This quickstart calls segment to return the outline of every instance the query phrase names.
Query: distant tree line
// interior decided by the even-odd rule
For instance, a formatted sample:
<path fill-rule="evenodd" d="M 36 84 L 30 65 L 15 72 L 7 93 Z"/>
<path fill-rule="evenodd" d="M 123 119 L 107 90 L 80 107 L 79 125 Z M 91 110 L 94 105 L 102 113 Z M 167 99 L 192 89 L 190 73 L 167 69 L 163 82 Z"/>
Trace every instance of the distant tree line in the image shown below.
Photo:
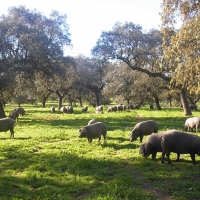
<path fill-rule="evenodd" d="M 196 20 L 194 17 L 184 23 L 180 30 L 175 30 L 164 24 L 161 31 L 153 29 L 148 32 L 143 31 L 142 27 L 131 22 L 122 24 L 117 22 L 111 31 L 103 32 L 92 51 L 93 58 L 88 58 L 81 55 L 77 57 L 64 56 L 64 49 L 71 46 L 69 26 L 66 22 L 67 16 L 61 15 L 54 10 L 48 18 L 35 10 L 26 9 L 23 5 L 19 7 L 10 8 L 7 16 L 1 15 L 0 20 L 0 118 L 5 117 L 4 108 L 5 104 L 12 101 L 18 104 L 40 102 L 43 108 L 48 99 L 54 99 L 58 100 L 58 108 L 61 108 L 63 101 L 67 101 L 71 105 L 78 103 L 82 107 L 84 102 L 94 106 L 102 104 L 108 104 L 111 100 L 117 103 L 129 104 L 146 102 L 150 105 L 154 104 L 158 110 L 162 109 L 159 101 L 168 101 L 171 106 L 173 100 L 178 102 L 183 107 L 185 116 L 192 114 L 189 104 L 196 104 L 200 98 L 199 75 L 199 65 L 197 61 L 199 55 L 198 48 L 190 50 L 189 43 L 187 47 L 179 45 L 192 39 L 193 45 L 199 45 L 199 37 L 187 34 L 187 38 L 182 39 L 185 32 L 193 31 L 193 27 L 188 24 Z M 194 60 L 189 59 L 188 55 L 193 56 Z"/>

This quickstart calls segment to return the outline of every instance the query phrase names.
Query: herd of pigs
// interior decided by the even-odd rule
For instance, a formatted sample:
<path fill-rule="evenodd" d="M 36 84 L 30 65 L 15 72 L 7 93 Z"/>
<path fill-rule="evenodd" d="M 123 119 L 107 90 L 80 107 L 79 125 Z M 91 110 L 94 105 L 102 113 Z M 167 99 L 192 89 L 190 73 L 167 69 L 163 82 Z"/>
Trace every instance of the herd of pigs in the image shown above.
<path fill-rule="evenodd" d="M 177 159 L 175 160 L 179 162 L 180 154 L 190 154 L 192 162 L 195 166 L 196 163 L 195 158 L 195 154 L 200 155 L 200 137 L 195 134 L 185 132 L 173 129 L 162 132 L 158 132 L 158 124 L 153 120 L 149 120 L 147 121 L 143 121 L 136 124 L 130 134 L 130 140 L 131 142 L 139 138 L 141 143 L 140 148 L 140 152 L 143 156 L 148 157 L 146 156 L 152 155 L 152 159 L 155 159 L 157 152 L 162 152 L 161 162 L 164 163 L 165 157 L 166 155 L 167 159 L 167 163 L 171 164 L 170 153 L 173 152 L 177 154 Z M 94 119 L 89 121 L 87 125 L 79 129 L 79 138 L 87 138 L 88 142 L 92 143 L 92 140 L 97 138 L 100 142 L 102 134 L 104 138 L 104 142 L 106 142 L 107 125 L 102 122 L 99 122 Z M 191 129 L 196 128 L 196 133 L 198 132 L 198 128 L 200 125 L 200 117 L 191 117 L 186 120 L 184 127 L 185 131 L 189 131 Z M 142 144 L 143 136 L 148 135 L 148 136 Z"/>
<path fill-rule="evenodd" d="M 195 154 L 200 155 L 200 138 L 198 135 L 191 133 L 187 132 L 195 128 L 197 134 L 200 124 L 200 117 L 190 117 L 185 121 L 184 128 L 185 132 L 173 129 L 161 132 L 158 132 L 158 124 L 153 120 L 143 121 L 136 124 L 130 134 L 130 143 L 138 138 L 139 138 L 141 143 L 140 148 L 140 152 L 143 156 L 148 157 L 146 156 L 152 155 L 152 159 L 155 159 L 157 152 L 162 152 L 161 162 L 164 163 L 165 157 L 166 155 L 167 159 L 167 163 L 171 164 L 170 155 L 171 151 L 177 154 L 177 160 L 178 162 L 181 154 L 190 154 L 192 162 L 195 166 L 196 163 L 195 158 Z M 98 139 L 99 143 L 102 135 L 104 138 L 104 142 L 106 142 L 106 137 L 108 128 L 106 124 L 93 119 L 87 123 L 89 124 L 79 129 L 79 138 L 87 138 L 88 142 L 91 143 L 93 139 Z M 18 107 L 9 113 L 8 117 L 0 119 L 0 132 L 5 132 L 10 131 L 10 137 L 14 137 L 14 130 L 15 122 L 18 118 L 19 115 L 23 116 L 25 113 L 25 109 Z M 144 142 L 142 144 L 143 136 L 148 136 Z"/>

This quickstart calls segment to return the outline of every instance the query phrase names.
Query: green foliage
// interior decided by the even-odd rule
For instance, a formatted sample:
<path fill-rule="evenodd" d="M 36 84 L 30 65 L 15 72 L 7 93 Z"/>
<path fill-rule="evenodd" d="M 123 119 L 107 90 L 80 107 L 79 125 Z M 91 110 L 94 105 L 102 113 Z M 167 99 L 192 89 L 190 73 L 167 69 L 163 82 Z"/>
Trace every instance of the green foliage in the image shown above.
<path fill-rule="evenodd" d="M 197 165 L 193 166 L 189 155 L 181 155 L 181 159 L 179 163 L 174 162 L 176 154 L 171 154 L 172 165 L 165 164 L 160 163 L 160 152 L 157 156 L 157 160 L 153 161 L 149 158 L 143 159 L 139 153 L 139 148 L 140 144 L 139 140 L 131 143 L 129 140 L 129 134 L 136 122 L 153 119 L 159 124 L 159 130 L 165 130 L 174 128 L 181 130 L 186 118 L 182 114 L 182 110 L 178 108 L 165 108 L 161 111 L 153 110 L 143 107 L 139 110 L 133 110 L 120 113 L 112 113 L 94 114 L 94 107 L 89 107 L 88 113 L 81 113 L 81 107 L 74 108 L 74 114 L 61 114 L 57 109 L 56 113 L 52 114 L 49 109 L 54 103 L 47 103 L 47 108 L 41 108 L 37 106 L 25 105 L 26 115 L 20 118 L 15 127 L 15 137 L 10 140 L 8 132 L 0 134 L 0 193 L 1 199 L 70 199 L 95 199 L 99 200 L 134 199 L 138 200 L 175 199 L 179 200 L 196 199 L 200 196 L 199 175 L 200 158 L 196 157 Z M 87 124 L 89 120 L 94 118 L 105 123 L 108 125 L 107 143 L 94 140 L 91 144 L 87 142 L 87 138 L 78 138 L 78 132 L 79 128 Z M 6 114 L 16 106 L 8 105 L 5 109 Z M 196 116 L 200 115 L 200 111 L 194 111 Z"/>

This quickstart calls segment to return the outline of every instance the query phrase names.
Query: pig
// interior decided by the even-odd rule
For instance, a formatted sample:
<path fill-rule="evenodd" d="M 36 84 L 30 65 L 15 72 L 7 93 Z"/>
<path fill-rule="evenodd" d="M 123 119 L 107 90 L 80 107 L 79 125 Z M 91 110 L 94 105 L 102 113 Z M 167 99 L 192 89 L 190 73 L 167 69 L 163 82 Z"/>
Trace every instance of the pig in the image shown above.
<path fill-rule="evenodd" d="M 140 109 L 141 105 L 142 104 L 137 103 L 139 104 L 134 104 L 133 107 L 133 109 Z"/>
<path fill-rule="evenodd" d="M 84 106 L 82 109 L 82 112 L 87 112 L 88 110 L 88 106 Z"/>
<path fill-rule="evenodd" d="M 75 111 L 73 111 L 73 107 L 71 106 L 65 106 L 66 112 L 67 113 L 71 114 Z"/>
<path fill-rule="evenodd" d="M 127 108 L 133 110 L 133 106 L 134 105 L 131 104 L 127 105 Z"/>
<path fill-rule="evenodd" d="M 60 109 L 60 110 L 62 114 L 67 112 L 67 110 L 65 106 L 62 106 Z"/>
<path fill-rule="evenodd" d="M 181 154 L 190 154 L 190 156 L 192 160 L 193 165 L 197 164 L 196 163 L 195 158 L 195 154 L 200 155 L 200 137 L 195 134 L 180 131 L 173 129 L 174 130 L 169 130 L 163 133 L 163 134 L 161 137 L 161 145 L 163 149 L 161 162 L 164 163 L 164 159 L 165 155 L 167 156 L 167 160 L 168 164 L 171 164 L 170 155 L 171 152 L 177 153 L 177 161 L 179 161 L 180 155 Z"/>
<path fill-rule="evenodd" d="M 139 153 L 143 155 L 145 157 L 149 157 L 147 156 L 152 155 L 152 160 L 155 160 L 156 158 L 157 151 L 158 152 L 162 152 L 163 150 L 162 146 L 161 145 L 161 136 L 162 136 L 164 132 L 160 132 L 156 134 L 154 134 L 154 133 L 148 136 L 146 140 L 140 145 L 140 149 Z M 177 156 L 178 158 L 178 155 Z"/>
<path fill-rule="evenodd" d="M 13 119 L 17 122 L 18 120 L 19 114 L 17 110 L 14 110 L 10 112 L 8 117 L 12 118 Z"/>
<path fill-rule="evenodd" d="M 9 117 L 5 117 L 7 118 L 1 118 L 0 121 L 0 132 L 8 132 L 6 131 L 10 130 L 10 137 L 14 137 L 14 130 L 15 120 Z"/>
<path fill-rule="evenodd" d="M 163 133 L 161 131 L 160 133 L 154 134 L 154 133 L 148 136 L 146 140 L 140 145 L 140 149 L 139 153 L 143 155 L 145 157 L 149 157 L 147 156 L 152 155 L 152 160 L 155 160 L 157 152 L 162 152 L 163 150 L 161 144 L 161 137 Z"/>
<path fill-rule="evenodd" d="M 107 110 L 108 114 L 110 112 L 115 112 L 116 114 L 117 108 L 116 106 L 111 106 L 110 107 L 109 106 Z"/>
<path fill-rule="evenodd" d="M 117 111 L 122 112 L 123 111 L 123 107 L 122 104 L 118 104 L 120 105 L 116 105 L 117 109 Z"/>
<path fill-rule="evenodd" d="M 20 107 L 18 107 L 14 109 L 19 113 L 20 116 L 24 116 L 25 115 L 25 111 L 24 108 Z"/>
<path fill-rule="evenodd" d="M 99 138 L 98 142 L 100 142 L 101 138 L 101 136 L 102 134 L 104 138 L 104 142 L 106 142 L 107 126 L 107 125 L 101 122 L 96 122 L 98 123 L 91 124 L 83 127 L 79 129 L 79 138 L 87 138 L 89 143 L 91 143 L 93 139 Z"/>
<path fill-rule="evenodd" d="M 50 110 L 52 113 L 55 113 L 55 108 L 56 107 L 52 106 L 51 105 Z"/>
<path fill-rule="evenodd" d="M 189 131 L 191 127 L 192 133 L 193 131 L 194 126 L 196 129 L 196 134 L 198 131 L 198 129 L 200 125 L 200 117 L 191 117 L 187 119 L 186 120 L 184 126 L 184 130 L 187 131 Z"/>
<path fill-rule="evenodd" d="M 144 135 L 149 135 L 153 133 L 157 133 L 158 131 L 158 127 L 157 123 L 153 120 L 147 120 L 149 121 L 145 121 L 137 123 L 133 129 L 130 134 L 130 142 L 134 141 L 135 140 L 139 137 L 140 137 L 140 141 L 141 143 Z"/>
<path fill-rule="evenodd" d="M 101 113 L 103 113 L 103 106 L 99 105 L 101 106 L 98 106 L 95 108 L 95 112 L 96 114 Z"/>

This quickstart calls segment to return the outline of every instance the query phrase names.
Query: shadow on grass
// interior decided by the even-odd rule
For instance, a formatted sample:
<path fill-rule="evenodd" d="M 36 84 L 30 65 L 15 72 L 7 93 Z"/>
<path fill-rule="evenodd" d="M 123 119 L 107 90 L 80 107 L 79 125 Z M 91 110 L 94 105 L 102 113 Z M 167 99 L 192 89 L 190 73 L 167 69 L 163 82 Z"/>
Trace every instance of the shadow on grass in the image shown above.
<path fill-rule="evenodd" d="M 38 124 L 42 125 L 43 124 L 49 124 L 49 126 L 59 127 L 60 126 L 66 126 L 65 129 L 70 129 L 71 127 L 79 129 L 81 127 L 87 125 L 87 124 L 90 119 L 91 118 L 68 118 L 64 119 L 56 118 L 56 115 L 52 116 L 51 114 L 49 117 L 45 117 L 44 119 L 35 119 L 27 116 L 22 119 L 18 120 L 20 121 L 15 125 L 21 125 L 26 124 L 31 125 Z M 119 118 L 105 117 L 107 118 L 99 117 L 98 116 L 97 120 L 105 123 L 108 127 L 108 131 L 120 130 L 125 131 L 131 131 L 136 124 L 138 123 L 138 119 Z M 185 123 L 185 119 L 182 117 L 177 118 L 177 116 L 175 119 L 171 117 L 166 117 L 164 118 L 151 118 L 151 119 L 156 121 L 158 125 L 159 130 L 163 130 L 174 129 L 183 130 L 183 124 Z M 147 120 L 149 119 L 144 119 Z"/>
<path fill-rule="evenodd" d="M 39 197 L 47 199 L 55 198 L 66 199 L 68 198 L 75 199 L 85 194 L 91 197 L 112 195 L 113 198 L 128 199 L 140 198 L 144 199 L 149 197 L 149 191 L 145 190 L 144 185 L 152 189 L 154 186 L 164 193 L 169 194 L 173 194 L 174 199 L 197 199 L 200 195 L 200 186 L 196 183 L 200 181 L 200 176 L 199 167 L 192 166 L 191 162 L 186 161 L 171 165 L 166 164 L 162 164 L 158 161 L 152 161 L 148 159 L 137 158 L 133 158 L 133 161 L 121 159 L 112 159 L 96 158 L 93 156 L 90 158 L 83 157 L 83 155 L 72 154 L 63 149 L 59 154 L 38 152 L 37 154 L 21 154 L 17 159 L 1 162 L 0 169 L 1 182 L 0 183 L 0 192 L 1 198 L 7 199 L 11 198 L 36 199 Z M 156 199 L 156 194 L 152 194 L 154 198 L 150 199 Z M 135 191 L 143 190 L 142 194 Z M 16 173 L 8 173 L 12 171 Z M 195 181 L 191 180 L 195 177 Z M 16 175 L 21 173 L 21 176 Z"/>

